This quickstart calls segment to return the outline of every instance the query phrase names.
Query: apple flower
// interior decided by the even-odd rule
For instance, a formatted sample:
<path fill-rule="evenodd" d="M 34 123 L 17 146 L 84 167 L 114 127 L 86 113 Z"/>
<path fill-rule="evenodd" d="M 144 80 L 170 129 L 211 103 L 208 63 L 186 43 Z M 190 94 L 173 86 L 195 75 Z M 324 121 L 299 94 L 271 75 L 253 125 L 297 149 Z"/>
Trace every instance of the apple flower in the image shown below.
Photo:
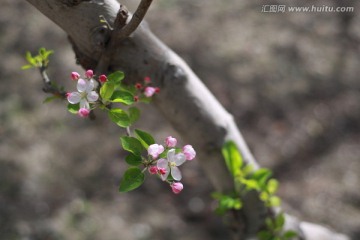
<path fill-rule="evenodd" d="M 186 160 L 193 160 L 195 158 L 196 154 L 195 150 L 194 149 L 191 145 L 185 145 L 182 150 L 182 151 L 186 158 Z"/>
<path fill-rule="evenodd" d="M 165 140 L 165 142 L 166 146 L 172 148 L 170 147 L 175 147 L 177 143 L 177 139 L 172 137 L 173 136 L 168 136 Z"/>
<path fill-rule="evenodd" d="M 172 183 L 170 186 L 172 189 L 173 193 L 178 194 L 183 190 L 183 184 L 180 182 L 174 182 L 176 183 Z"/>
<path fill-rule="evenodd" d="M 90 103 L 93 103 L 97 101 L 99 97 L 98 92 L 94 91 L 96 84 L 95 80 L 91 79 L 90 80 L 86 80 L 79 78 L 77 84 L 77 92 L 72 92 L 67 94 L 67 99 L 71 104 L 75 104 L 80 103 L 80 109 L 84 108 L 90 110 Z"/>
<path fill-rule="evenodd" d="M 146 87 L 144 91 L 144 94 L 146 97 L 150 97 L 154 95 L 156 91 L 157 90 L 153 87 Z"/>
<path fill-rule="evenodd" d="M 167 155 L 167 159 L 159 159 L 157 162 L 157 166 L 160 170 L 160 168 L 164 168 L 166 170 L 165 174 L 161 175 L 162 180 L 165 181 L 167 178 L 170 172 L 173 179 L 178 181 L 181 180 L 182 176 L 180 171 L 177 167 L 181 165 L 186 161 L 186 156 L 182 153 L 175 154 L 175 149 L 172 149 L 168 151 Z"/>
<path fill-rule="evenodd" d="M 158 158 L 159 155 L 164 151 L 164 147 L 161 145 L 157 144 L 153 144 L 148 147 L 148 154 L 154 159 Z"/>

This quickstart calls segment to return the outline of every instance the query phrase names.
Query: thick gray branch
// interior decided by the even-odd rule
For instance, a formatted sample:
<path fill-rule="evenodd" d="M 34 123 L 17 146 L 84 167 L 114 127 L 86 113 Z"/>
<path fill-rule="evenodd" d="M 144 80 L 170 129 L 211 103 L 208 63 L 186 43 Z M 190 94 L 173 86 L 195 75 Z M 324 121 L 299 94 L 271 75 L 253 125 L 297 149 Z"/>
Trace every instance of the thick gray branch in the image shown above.
<path fill-rule="evenodd" d="M 201 165 L 216 190 L 224 192 L 231 190 L 233 182 L 229 175 L 222 158 L 220 149 L 225 141 L 232 140 L 236 142 L 246 162 L 258 167 L 231 115 L 227 112 L 193 72 L 178 56 L 153 35 L 143 22 L 130 37 L 117 44 L 109 68 L 111 70 L 123 70 L 126 74 L 128 80 L 137 81 L 149 75 L 162 90 L 155 100 L 156 106 L 186 141 L 190 142 L 197 150 Z M 109 22 L 113 22 L 119 9 L 119 5 L 116 0 L 90 1 L 84 1 L 74 6 L 65 5 L 63 0 L 27 0 L 66 32 L 75 46 L 76 51 L 90 62 L 96 63 L 101 55 L 102 50 L 98 45 L 99 41 L 106 41 L 106 34 L 98 30 L 102 28 L 98 16 L 103 15 Z M 256 194 L 252 192 L 247 196 L 241 220 L 245 226 L 244 231 L 240 233 L 241 239 L 249 239 L 258 229 L 262 223 L 265 212 Z M 302 230 L 306 239 L 317 240 L 327 240 L 348 239 L 342 235 L 338 235 L 325 228 L 319 226 L 297 221 L 288 216 L 287 223 L 291 229 Z"/>

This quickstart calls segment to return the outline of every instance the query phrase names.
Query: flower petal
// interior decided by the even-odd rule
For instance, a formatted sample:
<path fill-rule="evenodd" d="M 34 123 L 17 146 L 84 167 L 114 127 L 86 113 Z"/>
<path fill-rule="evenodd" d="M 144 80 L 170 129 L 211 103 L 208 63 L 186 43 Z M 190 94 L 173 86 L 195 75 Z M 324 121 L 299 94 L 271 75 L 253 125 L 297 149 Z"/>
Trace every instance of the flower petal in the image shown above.
<path fill-rule="evenodd" d="M 164 168 L 168 167 L 168 161 L 165 159 L 159 159 L 157 162 L 157 167 L 160 168 Z"/>
<path fill-rule="evenodd" d="M 80 78 L 77 83 L 77 90 L 80 92 L 85 92 L 89 84 L 88 81 L 85 80 Z"/>
<path fill-rule="evenodd" d="M 90 79 L 88 82 L 88 85 L 86 91 L 88 93 L 94 90 L 98 85 L 98 84 L 94 79 Z"/>
<path fill-rule="evenodd" d="M 180 181 L 182 177 L 181 173 L 178 167 L 171 167 L 171 175 L 174 179 L 175 180 Z"/>
<path fill-rule="evenodd" d="M 83 108 L 90 109 L 90 107 L 88 101 L 85 99 L 81 99 L 80 102 L 80 108 Z"/>
<path fill-rule="evenodd" d="M 98 100 L 99 96 L 95 91 L 92 91 L 88 93 L 87 96 L 87 100 L 90 102 L 94 102 Z"/>
<path fill-rule="evenodd" d="M 69 93 L 67 98 L 68 102 L 72 104 L 76 104 L 80 102 L 81 98 L 81 94 L 77 92 L 71 92 L 73 93 Z"/>
<path fill-rule="evenodd" d="M 176 154 L 174 157 L 174 161 L 177 167 L 178 166 L 179 166 L 183 164 L 186 160 L 186 158 L 184 154 L 182 153 L 178 153 L 180 154 Z"/>
<path fill-rule="evenodd" d="M 175 149 L 172 149 L 168 151 L 167 156 L 168 161 L 173 162 L 174 162 L 175 158 L 174 159 L 175 155 Z"/>

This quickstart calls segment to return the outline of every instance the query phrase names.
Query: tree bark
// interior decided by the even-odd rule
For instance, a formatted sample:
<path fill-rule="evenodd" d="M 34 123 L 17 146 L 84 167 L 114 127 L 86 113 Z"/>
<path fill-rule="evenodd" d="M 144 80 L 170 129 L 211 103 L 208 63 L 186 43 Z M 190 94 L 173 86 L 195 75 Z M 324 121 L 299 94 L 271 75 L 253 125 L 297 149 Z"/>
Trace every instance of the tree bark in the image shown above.
<path fill-rule="evenodd" d="M 177 131 L 181 134 L 182 138 L 193 145 L 197 151 L 199 161 L 207 176 L 216 190 L 222 192 L 232 191 L 233 183 L 221 154 L 221 147 L 226 140 L 233 140 L 237 145 L 246 163 L 259 167 L 247 146 L 231 115 L 227 112 L 183 60 L 152 34 L 146 23 L 142 23 L 131 36 L 117 44 L 111 62 L 107 71 L 121 70 L 125 72 L 127 80 L 135 82 L 141 81 L 145 76 L 150 76 L 161 89 L 161 93 L 155 97 L 154 102 L 156 106 Z M 115 0 L 26 0 L 59 26 L 68 34 L 80 63 L 85 68 L 95 69 L 98 61 L 110 36 L 110 31 L 99 20 L 99 15 L 103 15 L 108 22 L 112 24 L 120 7 L 119 3 Z M 239 225 L 237 233 L 238 239 L 252 239 L 263 223 L 266 212 L 256 192 L 251 192 L 245 197 L 244 207 L 237 220 Z M 333 232 L 328 229 L 312 224 L 300 222 L 293 218 L 287 217 L 287 227 L 296 230 L 303 235 L 303 239 L 326 240 L 349 239 L 344 236 Z"/>

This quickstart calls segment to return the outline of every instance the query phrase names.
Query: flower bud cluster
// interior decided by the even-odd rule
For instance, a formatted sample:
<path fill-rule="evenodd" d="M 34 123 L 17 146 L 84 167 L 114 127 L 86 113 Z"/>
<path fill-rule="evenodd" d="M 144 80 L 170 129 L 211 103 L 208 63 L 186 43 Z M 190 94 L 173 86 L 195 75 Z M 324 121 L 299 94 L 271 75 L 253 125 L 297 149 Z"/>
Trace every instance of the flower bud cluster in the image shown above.
<path fill-rule="evenodd" d="M 77 91 L 73 92 L 70 92 L 66 94 L 67 99 L 70 104 L 79 104 L 78 116 L 83 117 L 88 117 L 94 105 L 99 99 L 98 89 L 99 83 L 106 83 L 107 79 L 106 75 L 100 75 L 97 81 L 94 74 L 92 69 L 85 72 L 85 78 L 81 78 L 81 75 L 77 72 L 71 72 L 71 78 L 73 81 L 77 81 Z"/>
<path fill-rule="evenodd" d="M 168 182 L 173 192 L 177 194 L 181 192 L 183 188 L 183 184 L 179 181 L 183 178 L 181 172 L 178 167 L 184 163 L 184 162 L 193 160 L 196 155 L 194 148 L 190 145 L 185 145 L 182 149 L 176 148 L 177 143 L 177 139 L 169 135 L 165 140 L 165 147 L 160 144 L 153 144 L 148 147 L 148 155 L 151 160 L 152 165 L 148 166 L 148 170 L 150 174 L 156 174 L 164 181 Z"/>
<path fill-rule="evenodd" d="M 143 95 L 148 98 L 152 97 L 153 95 L 158 93 L 160 92 L 160 88 L 158 87 L 154 87 L 150 86 L 152 81 L 151 82 L 151 78 L 148 76 L 147 75 L 144 79 L 143 83 L 137 83 L 136 82 L 135 87 L 138 91 L 138 96 L 137 94 L 134 98 L 136 102 L 137 101 L 140 99 L 139 95 Z"/>

